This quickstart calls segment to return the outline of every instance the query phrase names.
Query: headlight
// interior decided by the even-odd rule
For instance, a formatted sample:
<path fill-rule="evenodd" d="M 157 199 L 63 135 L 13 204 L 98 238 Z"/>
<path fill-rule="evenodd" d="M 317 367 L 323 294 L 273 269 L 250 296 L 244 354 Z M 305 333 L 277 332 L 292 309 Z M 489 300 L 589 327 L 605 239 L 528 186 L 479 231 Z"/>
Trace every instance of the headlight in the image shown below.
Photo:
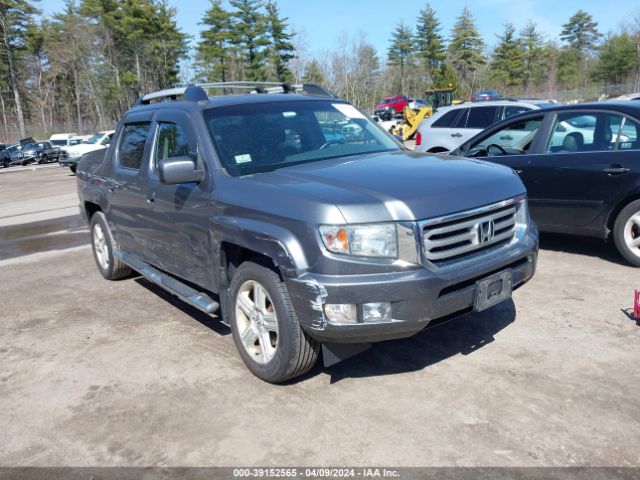
<path fill-rule="evenodd" d="M 334 253 L 358 256 L 396 258 L 398 253 L 397 242 L 397 233 L 395 224 L 374 224 L 369 225 L 329 226 L 322 226 L 319 228 L 323 243 L 328 250 Z"/>
<path fill-rule="evenodd" d="M 516 228 L 518 232 L 526 234 L 528 230 L 530 221 L 528 207 L 527 199 L 528 198 L 524 197 L 518 201 L 516 205 L 516 214 L 515 218 L 516 224 Z"/>
<path fill-rule="evenodd" d="M 78 158 L 82 155 L 81 154 L 80 152 L 73 152 L 68 154 L 68 156 L 71 158 Z"/>

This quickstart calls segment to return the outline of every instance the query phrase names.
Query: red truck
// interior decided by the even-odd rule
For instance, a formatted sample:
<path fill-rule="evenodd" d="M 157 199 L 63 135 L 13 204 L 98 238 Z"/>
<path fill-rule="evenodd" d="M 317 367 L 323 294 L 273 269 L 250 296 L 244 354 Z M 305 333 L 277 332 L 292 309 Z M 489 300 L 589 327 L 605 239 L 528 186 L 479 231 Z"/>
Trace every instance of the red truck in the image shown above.
<path fill-rule="evenodd" d="M 383 120 L 390 120 L 395 117 L 396 113 L 401 113 L 410 100 L 405 96 L 400 95 L 396 96 L 392 96 L 384 98 L 381 103 L 374 107 L 374 115 L 379 116 Z"/>

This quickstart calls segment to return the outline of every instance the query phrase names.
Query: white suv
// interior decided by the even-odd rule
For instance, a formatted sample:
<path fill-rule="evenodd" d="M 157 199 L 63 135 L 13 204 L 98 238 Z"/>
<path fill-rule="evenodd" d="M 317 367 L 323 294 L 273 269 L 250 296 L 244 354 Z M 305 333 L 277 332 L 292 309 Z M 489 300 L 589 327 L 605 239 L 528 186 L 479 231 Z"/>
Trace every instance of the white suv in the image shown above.
<path fill-rule="evenodd" d="M 433 116 L 424 119 L 421 123 L 416 134 L 416 151 L 434 153 L 452 151 L 471 138 L 489 126 L 510 116 L 551 105 L 550 101 L 534 100 L 496 100 L 498 101 L 469 102 L 457 105 L 439 108 Z"/>

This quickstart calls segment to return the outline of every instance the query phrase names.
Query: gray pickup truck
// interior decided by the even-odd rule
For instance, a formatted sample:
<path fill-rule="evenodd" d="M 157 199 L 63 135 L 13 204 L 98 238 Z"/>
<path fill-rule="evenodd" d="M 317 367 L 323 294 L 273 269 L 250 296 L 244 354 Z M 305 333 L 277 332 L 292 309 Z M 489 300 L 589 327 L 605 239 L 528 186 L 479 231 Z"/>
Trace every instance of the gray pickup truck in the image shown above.
<path fill-rule="evenodd" d="M 508 298 L 535 273 L 539 235 L 529 216 L 525 188 L 512 169 L 479 161 L 410 152 L 353 106 L 314 85 L 248 85 L 242 82 L 225 88 L 253 88 L 252 94 L 207 96 L 206 89 L 221 87 L 215 84 L 173 89 L 146 95 L 123 116 L 109 149 L 87 153 L 79 163 L 77 178 L 81 212 L 90 226 L 94 257 L 101 275 L 112 280 L 128 277 L 135 271 L 190 304 L 210 314 L 218 312 L 231 329 L 239 353 L 250 370 L 263 381 L 282 382 L 309 371 L 322 350 L 326 366 L 366 349 L 371 343 L 414 335 L 431 322 L 486 309 Z"/>

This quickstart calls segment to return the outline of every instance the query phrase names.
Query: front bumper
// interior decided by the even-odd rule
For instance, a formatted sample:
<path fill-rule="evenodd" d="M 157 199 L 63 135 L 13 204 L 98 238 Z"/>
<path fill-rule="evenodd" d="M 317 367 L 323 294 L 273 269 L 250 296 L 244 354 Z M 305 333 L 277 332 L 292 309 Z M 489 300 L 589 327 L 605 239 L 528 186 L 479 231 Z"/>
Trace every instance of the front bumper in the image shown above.
<path fill-rule="evenodd" d="M 372 275 L 342 276 L 321 275 L 306 273 L 297 278 L 286 280 L 292 303 L 303 329 L 318 341 L 330 343 L 365 343 L 408 337 L 418 332 L 435 320 L 464 314 L 473 310 L 476 281 L 503 270 L 511 269 L 513 276 L 513 289 L 518 288 L 532 278 L 536 268 L 538 245 L 538 231 L 532 226 L 525 241 L 521 242 L 506 254 L 499 257 L 480 258 L 459 268 L 436 270 L 421 268 L 398 272 Z M 323 305 L 327 303 L 342 304 L 361 304 L 375 302 L 392 302 L 392 322 L 333 324 L 324 316 Z"/>

